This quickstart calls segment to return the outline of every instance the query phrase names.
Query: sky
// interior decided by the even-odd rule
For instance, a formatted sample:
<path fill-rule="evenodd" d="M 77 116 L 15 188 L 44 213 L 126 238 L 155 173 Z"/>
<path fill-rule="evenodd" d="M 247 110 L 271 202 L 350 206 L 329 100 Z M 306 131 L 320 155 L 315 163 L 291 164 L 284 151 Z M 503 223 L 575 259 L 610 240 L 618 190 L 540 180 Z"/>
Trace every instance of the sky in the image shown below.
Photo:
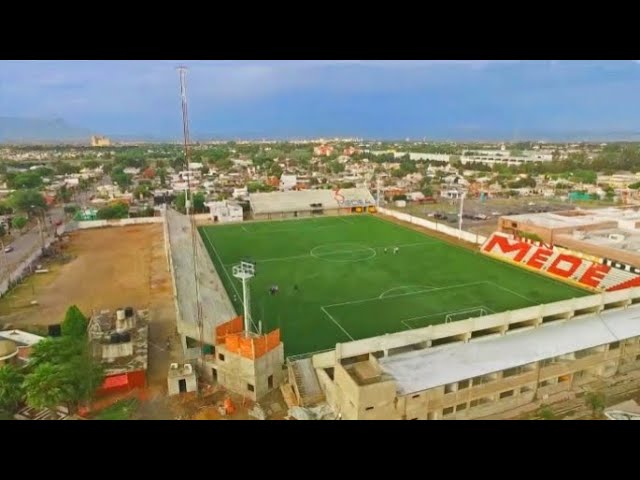
<path fill-rule="evenodd" d="M 71 125 L 107 135 L 147 135 L 175 139 L 182 135 L 179 80 L 176 66 L 182 64 L 188 67 L 187 83 L 191 132 L 194 137 L 299 138 L 338 136 L 371 138 L 454 139 L 500 138 L 505 140 L 557 136 L 578 132 L 590 132 L 596 136 L 613 132 L 640 132 L 640 63 L 634 60 L 598 61 L 363 60 L 195 61 L 179 60 L 127 61 L 0 61 L 0 117 L 61 118 Z"/>

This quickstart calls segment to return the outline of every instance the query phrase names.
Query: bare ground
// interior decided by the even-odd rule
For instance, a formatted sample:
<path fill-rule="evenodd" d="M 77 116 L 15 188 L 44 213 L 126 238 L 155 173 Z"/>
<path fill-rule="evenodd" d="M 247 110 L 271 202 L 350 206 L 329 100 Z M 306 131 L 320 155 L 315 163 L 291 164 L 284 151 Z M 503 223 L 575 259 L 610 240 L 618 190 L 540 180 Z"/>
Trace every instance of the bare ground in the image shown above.
<path fill-rule="evenodd" d="M 69 234 L 68 240 L 61 243 L 61 253 L 72 260 L 65 262 L 56 260 L 43 264 L 50 272 L 30 277 L 0 301 L 0 324 L 10 324 L 16 328 L 35 325 L 49 325 L 61 322 L 68 307 L 75 304 L 87 315 L 103 309 L 113 310 L 125 306 L 150 310 L 150 339 L 148 381 L 150 386 L 166 386 L 166 375 L 169 362 L 176 361 L 179 350 L 176 340 L 176 323 L 171 280 L 164 251 L 164 241 L 161 224 L 77 231 Z M 170 336 L 173 346 L 167 351 L 167 340 Z"/>

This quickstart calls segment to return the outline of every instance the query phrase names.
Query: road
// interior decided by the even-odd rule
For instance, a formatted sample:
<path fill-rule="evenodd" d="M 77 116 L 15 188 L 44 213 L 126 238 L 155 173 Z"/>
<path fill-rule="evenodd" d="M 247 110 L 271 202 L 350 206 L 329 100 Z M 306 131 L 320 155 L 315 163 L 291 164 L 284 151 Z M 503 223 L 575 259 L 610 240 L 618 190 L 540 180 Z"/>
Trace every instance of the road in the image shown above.
<path fill-rule="evenodd" d="M 14 250 L 8 253 L 0 252 L 0 280 L 5 279 L 8 275 L 13 273 L 20 263 L 33 252 L 42 244 L 42 239 L 40 233 L 40 229 L 37 224 L 32 229 L 15 239 L 11 244 Z M 47 212 L 45 216 L 45 221 L 46 225 L 43 225 L 43 236 L 46 238 L 52 236 L 55 228 L 55 222 L 59 220 L 64 220 L 64 212 L 62 207 L 54 207 Z"/>

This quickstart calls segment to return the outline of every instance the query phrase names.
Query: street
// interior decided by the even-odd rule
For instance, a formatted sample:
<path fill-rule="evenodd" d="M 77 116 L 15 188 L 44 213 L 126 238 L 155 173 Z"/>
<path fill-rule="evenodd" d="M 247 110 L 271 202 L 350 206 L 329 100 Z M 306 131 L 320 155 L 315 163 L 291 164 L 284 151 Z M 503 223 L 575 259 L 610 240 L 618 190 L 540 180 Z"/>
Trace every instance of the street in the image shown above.
<path fill-rule="evenodd" d="M 42 240 L 40 234 L 40 227 L 37 225 L 27 232 L 17 238 L 10 244 L 14 250 L 8 253 L 0 252 L 0 280 L 4 280 L 8 275 L 13 273 L 20 263 L 26 258 L 42 244 Z M 43 225 L 43 234 L 44 238 L 52 237 L 55 227 L 55 222 L 59 220 L 64 221 L 64 211 L 62 207 L 54 207 L 48 211 L 45 217 L 45 225 Z M 51 223 L 48 219 L 51 218 Z M 5 247 L 10 246 L 5 244 Z"/>

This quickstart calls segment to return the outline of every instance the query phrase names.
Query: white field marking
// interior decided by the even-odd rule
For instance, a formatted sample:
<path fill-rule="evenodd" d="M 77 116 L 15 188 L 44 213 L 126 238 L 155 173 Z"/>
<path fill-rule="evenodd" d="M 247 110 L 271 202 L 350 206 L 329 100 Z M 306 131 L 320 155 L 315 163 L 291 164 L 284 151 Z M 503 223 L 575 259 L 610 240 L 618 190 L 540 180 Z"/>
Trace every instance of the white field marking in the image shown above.
<path fill-rule="evenodd" d="M 350 224 L 348 225 L 353 225 L 353 222 L 351 222 L 345 219 L 341 216 L 339 217 L 338 218 L 345 223 Z"/>
<path fill-rule="evenodd" d="M 495 283 L 491 281 L 487 281 L 495 287 L 508 292 L 512 294 L 520 297 L 530 302 L 535 303 L 537 303 L 535 301 L 527 297 L 507 288 Z"/>
<path fill-rule="evenodd" d="M 373 248 L 369 247 L 363 245 L 363 246 L 356 250 L 338 250 L 330 251 L 324 254 L 318 254 L 314 253 L 314 251 L 323 247 L 327 246 L 327 244 L 314 247 L 310 252 L 310 256 L 322 260 L 338 263 L 345 263 L 368 260 L 375 257 L 377 255 L 377 251 Z M 344 260 L 340 259 L 332 259 L 327 257 L 333 254 L 357 253 L 360 252 L 365 252 L 370 256 L 356 259 L 348 259 Z M 338 245 L 349 245 L 358 246 L 358 244 L 354 242 L 346 242 L 335 244 Z"/>
<path fill-rule="evenodd" d="M 325 225 L 309 227 L 305 225 L 299 226 L 295 228 L 273 229 L 249 230 L 246 227 L 242 226 L 243 230 L 253 235 L 258 234 L 280 233 L 283 232 L 310 232 L 325 229 L 338 227 L 342 228 L 342 226 L 336 222 Z M 311 219 L 309 222 L 310 224 L 312 220 L 318 220 L 316 219 Z"/>
<path fill-rule="evenodd" d="M 401 320 L 400 321 L 404 326 L 410 330 L 422 327 L 413 327 L 407 323 L 421 319 L 442 315 L 446 317 L 448 315 L 458 313 L 470 313 L 477 310 L 483 309 L 491 313 L 495 313 L 495 311 L 484 306 L 477 307 L 472 307 L 468 309 L 447 311 L 438 313 L 420 316 L 413 317 Z"/>
<path fill-rule="evenodd" d="M 356 250 L 348 251 L 350 250 L 341 251 L 338 253 L 353 253 L 361 251 L 367 249 L 380 250 L 386 248 L 390 249 L 395 247 L 402 248 L 406 248 L 415 246 L 428 245 L 435 242 L 419 242 L 421 243 L 416 243 L 400 245 L 394 245 L 374 247 L 364 247 L 360 249 Z M 275 257 L 263 259 L 253 260 L 257 263 L 271 262 L 278 261 L 284 261 L 296 259 L 301 259 L 309 257 L 312 258 L 318 258 L 312 254 L 310 250 L 309 253 L 300 255 L 281 257 Z M 326 246 L 331 244 L 322 244 L 313 248 L 316 248 Z M 227 264 L 224 266 L 231 266 L 236 264 Z"/>
<path fill-rule="evenodd" d="M 329 314 L 326 310 L 325 307 L 321 307 L 321 310 L 338 326 L 352 341 L 356 340 L 336 321 L 334 317 Z"/>
<path fill-rule="evenodd" d="M 422 293 L 431 293 L 431 292 L 464 287 L 469 286 L 485 284 L 490 283 L 486 281 L 479 281 L 477 282 L 472 282 L 464 284 L 459 284 L 450 286 L 434 288 L 425 292 L 411 292 L 407 293 L 388 296 L 383 298 L 377 297 L 370 298 L 339 303 L 328 305 L 326 305 L 322 308 L 330 308 L 338 306 L 353 304 L 364 303 L 372 301 L 387 300 L 387 299 L 400 297 L 419 294 Z"/>
<path fill-rule="evenodd" d="M 437 287 L 435 287 L 431 285 L 405 285 L 403 286 L 395 287 L 384 292 L 380 294 L 378 298 L 382 299 L 386 297 L 384 296 L 390 292 L 397 290 L 413 288 L 426 288 L 426 290 L 421 290 L 413 293 L 420 293 L 428 291 Z"/>

